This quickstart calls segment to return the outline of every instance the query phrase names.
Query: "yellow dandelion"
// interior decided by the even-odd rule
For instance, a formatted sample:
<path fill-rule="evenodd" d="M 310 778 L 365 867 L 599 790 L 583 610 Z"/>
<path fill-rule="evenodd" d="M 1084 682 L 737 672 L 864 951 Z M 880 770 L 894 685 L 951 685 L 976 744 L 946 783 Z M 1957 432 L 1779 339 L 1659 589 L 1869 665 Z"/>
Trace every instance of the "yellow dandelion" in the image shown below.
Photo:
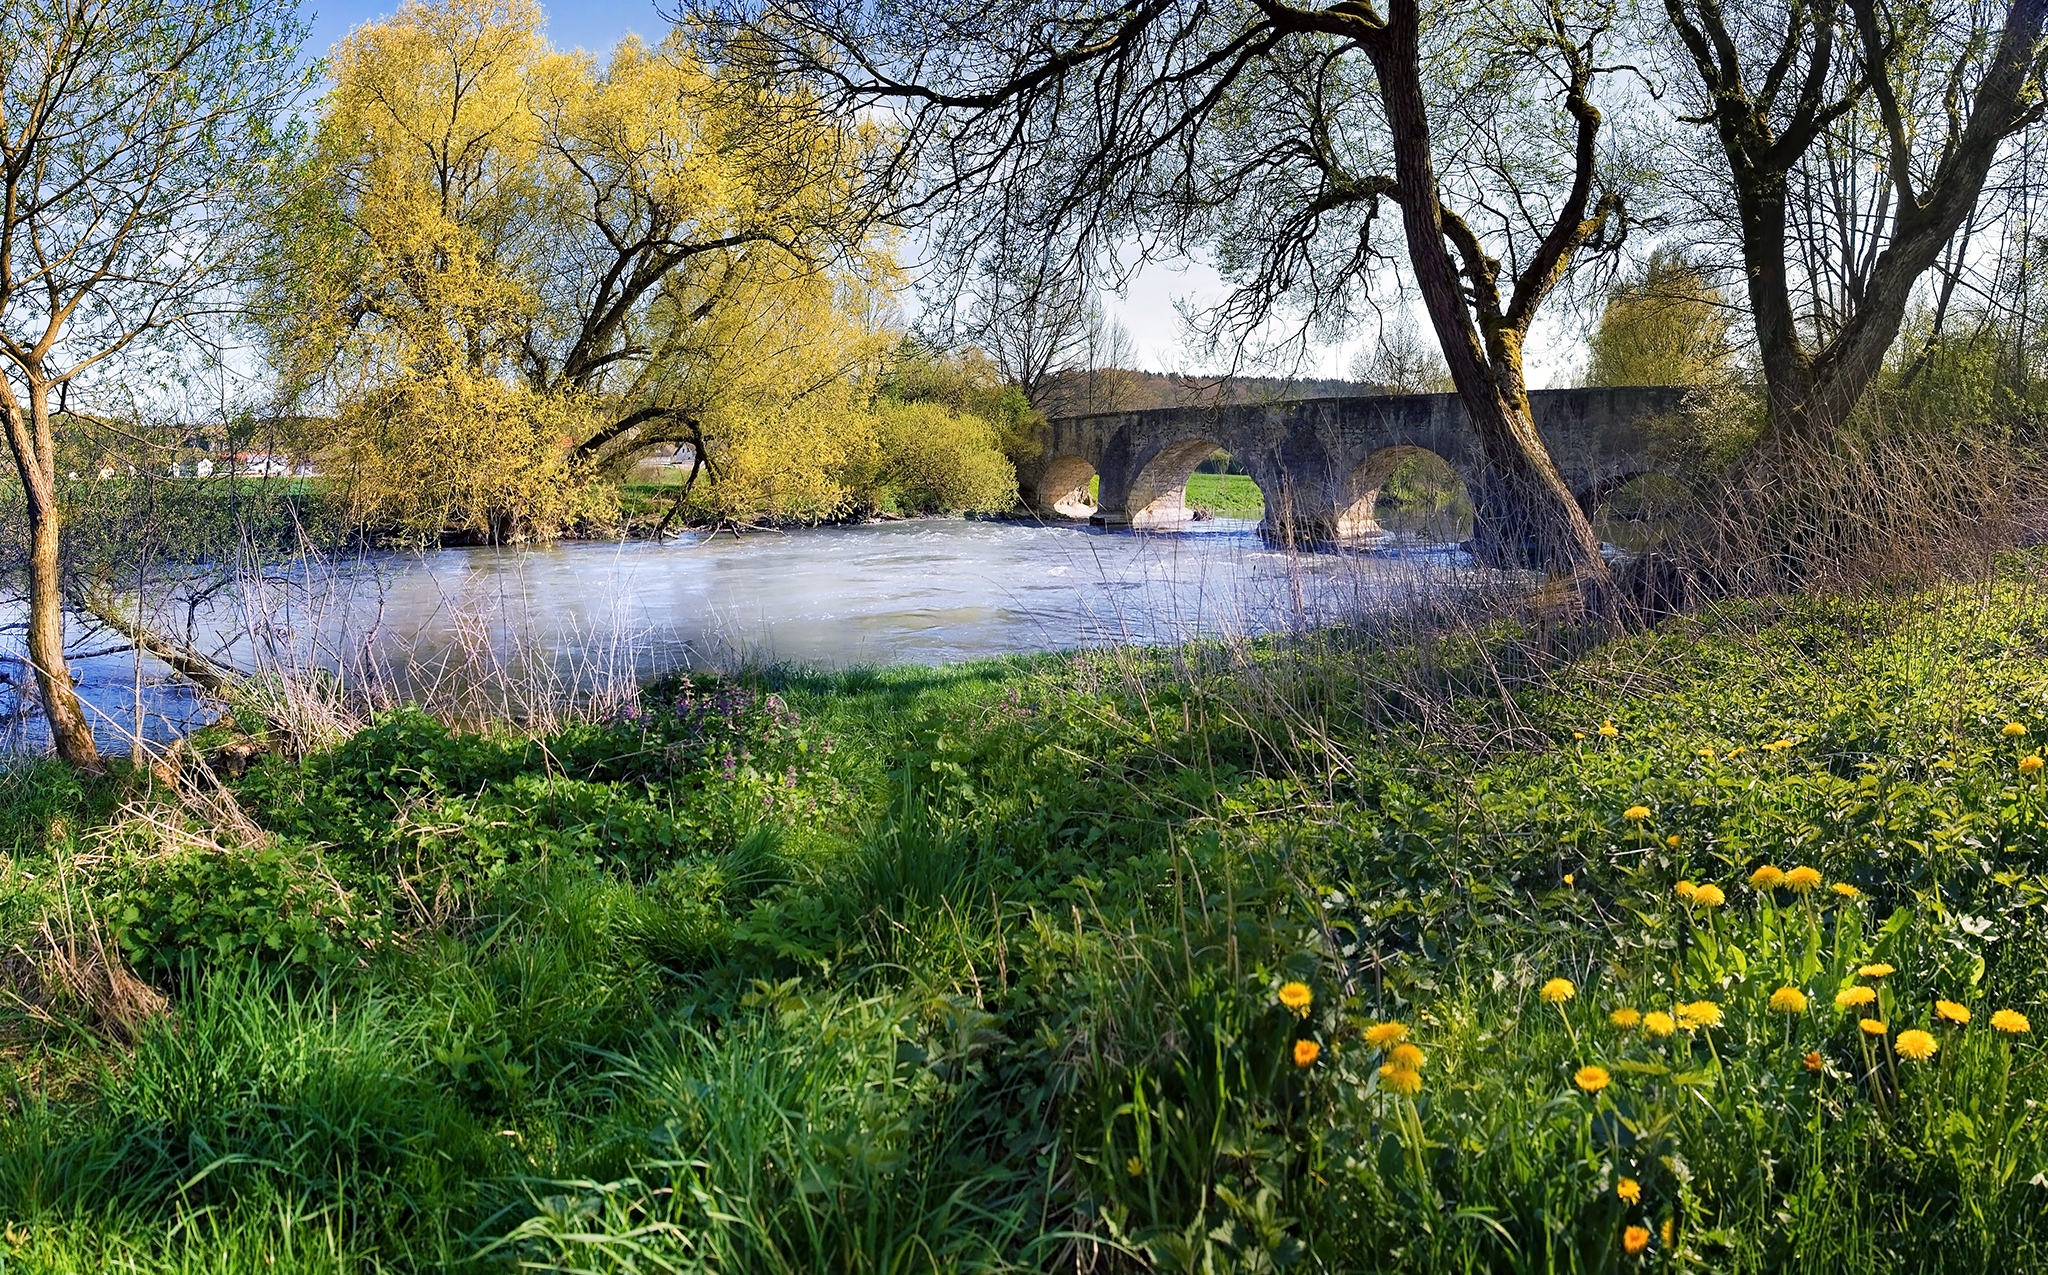
<path fill-rule="evenodd" d="M 1859 1022 L 1859 1027 L 1864 1034 L 1875 1036 L 1881 1036 L 1886 1034 L 1888 1030 L 1887 1024 L 1881 1020 L 1869 1018 L 1861 1018 Z"/>
<path fill-rule="evenodd" d="M 1808 999 L 1800 989 L 1788 986 L 1775 990 L 1769 999 L 1769 1008 L 1782 1013 L 1793 1014 L 1805 1012 L 1808 1007 Z"/>
<path fill-rule="evenodd" d="M 1320 1046 L 1315 1040 L 1305 1040 L 1295 1042 L 1292 1053 L 1293 1062 L 1299 1068 L 1307 1068 L 1314 1064 L 1320 1053 Z"/>
<path fill-rule="evenodd" d="M 1386 1064 L 1379 1069 L 1382 1086 L 1407 1096 L 1412 1096 L 1420 1092 L 1422 1085 L 1422 1080 L 1418 1072 Z"/>
<path fill-rule="evenodd" d="M 1689 1030 L 1698 1028 L 1718 1026 L 1723 1020 L 1723 1011 L 1716 1002 L 1702 1000 L 1680 1005 L 1676 1008 L 1676 1020 L 1679 1027 Z"/>
<path fill-rule="evenodd" d="M 1697 749 L 1697 754 L 1701 759 L 1711 760 L 1715 757 L 1715 752 L 1712 748 Z"/>
<path fill-rule="evenodd" d="M 1887 963 L 1875 963 L 1859 966 L 1857 973 L 1858 977 L 1873 978 L 1884 978 L 1896 973 L 1895 967 Z"/>
<path fill-rule="evenodd" d="M 1583 1090 L 1589 1093 L 1596 1093 L 1608 1086 L 1611 1078 L 1607 1070 L 1601 1066 L 1589 1064 L 1578 1069 L 1574 1074 L 1574 1083 Z"/>
<path fill-rule="evenodd" d="M 1990 1020 L 1991 1026 L 1998 1031 L 2010 1034 L 2022 1034 L 2030 1031 L 2030 1022 L 2024 1014 L 2010 1009 L 2001 1009 L 1993 1013 Z"/>
<path fill-rule="evenodd" d="M 1689 880 L 1680 880 L 1675 887 L 1675 893 L 1682 899 L 1691 901 L 1695 896 L 1699 887 Z"/>
<path fill-rule="evenodd" d="M 1642 1015 L 1638 1010 L 1628 1007 L 1622 1007 L 1612 1011 L 1609 1016 L 1609 1021 L 1614 1027 L 1625 1030 L 1634 1028 L 1642 1022 Z"/>
<path fill-rule="evenodd" d="M 1290 980 L 1278 989 L 1277 997 L 1280 1004 L 1299 1017 L 1306 1017 L 1313 1002 L 1313 992 L 1305 983 Z"/>
<path fill-rule="evenodd" d="M 2017 722 L 2009 722 L 2002 729 L 2002 734 L 2009 738 L 2017 738 L 2025 736 L 2028 732 L 2028 728 L 2024 724 Z"/>
<path fill-rule="evenodd" d="M 1665 1218 L 1661 1228 L 1661 1235 L 1664 1246 L 1668 1249 L 1674 1245 L 1676 1228 L 1675 1217 Z"/>
<path fill-rule="evenodd" d="M 1623 812 L 1623 817 L 1631 821 L 1640 822 L 1649 819 L 1652 813 L 1648 807 L 1639 804 L 1633 805 Z"/>
<path fill-rule="evenodd" d="M 1676 848 L 1680 846 L 1682 839 L 1678 834 L 1672 834 L 1666 837 L 1666 845 L 1671 848 Z"/>
<path fill-rule="evenodd" d="M 1900 1032 L 1893 1042 L 1894 1050 L 1902 1056 L 1915 1061 L 1924 1061 L 1932 1057 L 1938 1049 L 1938 1043 L 1932 1035 L 1924 1030 L 1911 1029 Z"/>
<path fill-rule="evenodd" d="M 1653 1011 L 1644 1015 L 1642 1025 L 1644 1032 L 1650 1036 L 1660 1038 L 1671 1036 L 1676 1029 L 1676 1023 L 1672 1016 L 1661 1011 Z"/>
<path fill-rule="evenodd" d="M 1749 878 L 1753 887 L 1761 890 L 1775 888 L 1784 882 L 1785 875 L 1782 870 L 1773 865 L 1766 864 L 1756 869 Z"/>
<path fill-rule="evenodd" d="M 1571 999 L 1576 995 L 1575 985 L 1569 980 L 1559 977 L 1548 980 L 1540 990 L 1540 996 L 1547 1003 L 1558 1004 Z"/>
<path fill-rule="evenodd" d="M 2032 774 L 2043 769 L 2044 763 L 2043 758 L 2038 755 L 2030 755 L 2020 760 L 2019 769 L 2022 774 Z"/>
<path fill-rule="evenodd" d="M 1652 1234 L 1647 1227 L 1640 1225 L 1628 1225 L 1623 1234 L 1623 1248 L 1628 1255 L 1638 1255 L 1647 1249 Z"/>
<path fill-rule="evenodd" d="M 1424 1053 L 1413 1043 L 1403 1043 L 1393 1047 L 1388 1056 L 1389 1064 L 1399 1068 L 1418 1072 L 1424 1064 Z"/>
<path fill-rule="evenodd" d="M 1832 885 L 1833 892 L 1846 899 L 1854 899 L 1860 897 L 1862 892 L 1852 884 L 1844 882 L 1837 882 Z"/>
<path fill-rule="evenodd" d="M 1575 731 L 1572 733 L 1575 740 L 1583 740 L 1588 737 L 1586 736 L 1585 732 Z"/>
<path fill-rule="evenodd" d="M 1747 750 L 1746 746 L 1739 746 L 1726 754 L 1724 760 L 1732 760 L 1744 754 Z"/>
<path fill-rule="evenodd" d="M 1386 1048 L 1405 1040 L 1409 1031 L 1405 1024 L 1389 1021 L 1369 1028 L 1362 1034 L 1367 1045 L 1377 1048 Z"/>
<path fill-rule="evenodd" d="M 1614 738 L 1619 736 L 1620 732 L 1611 721 L 1607 721 L 1599 728 L 1597 733 L 1604 738 Z"/>
<path fill-rule="evenodd" d="M 1868 987 L 1856 986 L 1841 990 L 1834 996 L 1834 1003 L 1837 1008 L 1846 1010 L 1870 1004 L 1876 1000 L 1876 992 Z"/>
<path fill-rule="evenodd" d="M 1692 901 L 1703 907 L 1712 908 L 1722 906 L 1726 901 L 1724 892 L 1717 886 L 1712 884 L 1700 885 L 1696 890 Z"/>
<path fill-rule="evenodd" d="M 1962 1004 L 1951 1001 L 1938 999 L 1935 1004 L 1937 1018 L 1958 1024 L 1967 1024 L 1972 1016 L 1970 1009 Z"/>
<path fill-rule="evenodd" d="M 1640 1203 L 1641 1195 L 1641 1186 L 1635 1179 L 1627 1177 L 1621 1177 L 1618 1182 L 1616 1188 L 1616 1195 L 1627 1204 L 1634 1205 Z"/>
<path fill-rule="evenodd" d="M 1574 873 L 1566 873 L 1563 877 L 1563 883 L 1568 886 L 1574 885 L 1575 880 Z"/>
<path fill-rule="evenodd" d="M 1804 893 L 1820 885 L 1823 879 L 1822 875 L 1817 869 L 1802 865 L 1785 872 L 1784 885 L 1797 893 Z"/>

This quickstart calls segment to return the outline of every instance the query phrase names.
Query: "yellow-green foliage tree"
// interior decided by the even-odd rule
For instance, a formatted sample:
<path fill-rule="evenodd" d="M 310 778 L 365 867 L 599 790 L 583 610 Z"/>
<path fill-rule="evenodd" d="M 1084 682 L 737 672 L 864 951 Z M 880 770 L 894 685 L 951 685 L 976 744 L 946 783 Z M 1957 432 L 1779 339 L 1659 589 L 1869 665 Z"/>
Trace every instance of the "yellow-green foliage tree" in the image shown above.
<path fill-rule="evenodd" d="M 875 426 L 860 413 L 859 389 L 883 344 L 870 317 L 895 268 L 872 228 L 862 175 L 873 129 L 832 119 L 815 101 L 723 74 L 686 29 L 654 48 L 628 37 L 602 67 L 586 54 L 552 51 L 533 0 L 437 0 L 356 30 L 335 50 L 334 80 L 274 267 L 269 321 L 275 355 L 293 389 L 326 400 L 337 423 L 329 464 L 348 477 L 364 517 L 423 531 L 460 526 L 498 539 L 553 530 L 586 503 L 590 476 L 621 471 L 653 447 L 690 442 L 727 516 L 825 517 L 847 505 L 842 470 L 858 463 Z"/>
<path fill-rule="evenodd" d="M 1586 381 L 1591 386 L 1661 385 L 1706 385 L 1725 381 L 1730 374 L 1734 353 L 1729 339 L 1730 311 L 1721 293 L 1707 284 L 1698 271 L 1677 256 L 1660 251 L 1652 254 L 1640 273 L 1610 292 L 1597 329 L 1590 340 L 1591 358 Z"/>

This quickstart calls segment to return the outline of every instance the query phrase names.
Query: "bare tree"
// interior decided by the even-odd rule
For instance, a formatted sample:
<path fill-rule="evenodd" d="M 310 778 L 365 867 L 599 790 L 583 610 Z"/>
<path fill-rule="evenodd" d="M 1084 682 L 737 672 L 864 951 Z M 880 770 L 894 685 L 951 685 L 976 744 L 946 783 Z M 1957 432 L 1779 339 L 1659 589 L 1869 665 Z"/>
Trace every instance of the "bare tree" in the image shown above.
<path fill-rule="evenodd" d="M 1870 0 L 1791 0 L 1727 9 L 1717 0 L 1664 0 L 1694 101 L 1692 122 L 1712 126 L 1726 167 L 1715 184 L 1733 200 L 1728 214 L 1769 398 L 1769 423 L 1749 458 L 1751 472 L 1768 473 L 1826 445 L 1850 415 L 1881 368 L 1924 276 L 1959 245 L 2004 142 L 2042 115 L 2042 36 L 2048 0 L 2015 0 L 2005 6 L 1968 2 L 1902 5 Z"/>
<path fill-rule="evenodd" d="M 52 416 L 71 398 L 88 399 L 121 357 L 156 335 L 191 336 L 201 321 L 229 304 L 219 287 L 244 248 L 242 211 L 282 161 L 274 126 L 309 75 L 291 70 L 300 33 L 287 0 L 10 0 L 0 8 L 0 414 L 26 495 L 30 584 L 28 651 L 59 755 L 82 768 L 99 764 L 92 733 L 65 663 L 58 493 Z"/>
<path fill-rule="evenodd" d="M 1373 384 L 1389 394 L 1426 394 L 1450 392 L 1452 388 L 1448 370 L 1437 348 L 1424 340 L 1412 325 L 1404 323 L 1390 329 L 1383 327 L 1371 346 L 1361 348 L 1354 354 L 1348 370 L 1352 379 Z"/>
<path fill-rule="evenodd" d="M 1478 498 L 1490 535 L 1479 546 L 1488 559 L 1598 579 L 1605 574 L 1594 535 L 1535 431 L 1522 370 L 1522 349 L 1537 311 L 1584 254 L 1613 246 L 1624 228 L 1622 196 L 1604 178 L 1601 88 L 1610 81 L 1611 4 L 1549 0 L 1425 7 L 1417 0 L 1349 0 L 1319 8 L 1275 1 L 1125 0 L 1080 8 L 1044 0 L 1002 0 L 971 6 L 897 6 L 846 0 L 708 0 L 698 11 L 781 47 L 781 67 L 812 76 L 849 104 L 882 109 L 924 167 L 905 210 L 938 218 L 940 255 L 972 262 L 989 243 L 1056 242 L 1076 270 L 1100 259 L 1209 253 L 1236 287 L 1216 316 L 1242 335 L 1289 315 L 1342 330 L 1357 299 L 1405 257 L 1490 464 Z M 1397 208 L 1406 251 L 1389 251 L 1382 212 Z"/>

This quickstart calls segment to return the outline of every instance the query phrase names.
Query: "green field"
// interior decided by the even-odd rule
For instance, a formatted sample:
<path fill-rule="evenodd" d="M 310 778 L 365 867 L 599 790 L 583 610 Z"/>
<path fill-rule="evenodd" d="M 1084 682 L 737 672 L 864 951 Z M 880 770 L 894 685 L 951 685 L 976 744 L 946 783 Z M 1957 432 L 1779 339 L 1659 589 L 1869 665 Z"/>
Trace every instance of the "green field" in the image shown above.
<path fill-rule="evenodd" d="M 1186 504 L 1191 508 L 1209 510 L 1219 517 L 1251 519 L 1263 518 L 1264 513 L 1263 496 L 1256 484 L 1248 475 L 1197 472 L 1190 475 L 1186 487 Z"/>
<path fill-rule="evenodd" d="M 2048 722 L 2048 557 L 2036 552 L 1986 581 L 1872 599 L 1784 599 L 1673 622 L 1565 662 L 1537 659 L 1499 625 L 1329 630 L 1294 640 L 819 674 L 785 671 L 650 687 L 636 712 L 540 738 L 461 734 L 405 712 L 303 762 L 269 757 L 232 789 L 261 837 L 207 828 L 136 776 L 82 784 L 51 764 L 0 773 L 5 1106 L 0 1108 L 0 1263 L 12 1271 L 650 1271 L 1399 1270 L 2022 1271 L 2048 1267 L 2041 1175 L 2048 1174 L 2048 1052 L 2048 796 L 2038 758 Z M 97 938 L 170 1001 L 158 1018 L 93 955 Z"/>

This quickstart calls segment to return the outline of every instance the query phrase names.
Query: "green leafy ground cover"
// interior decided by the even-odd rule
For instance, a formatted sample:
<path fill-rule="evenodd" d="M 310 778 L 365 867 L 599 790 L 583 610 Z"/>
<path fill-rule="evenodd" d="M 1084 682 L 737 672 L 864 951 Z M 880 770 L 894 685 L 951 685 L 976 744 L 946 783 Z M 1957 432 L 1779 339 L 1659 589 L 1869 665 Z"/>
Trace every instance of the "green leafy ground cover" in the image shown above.
<path fill-rule="evenodd" d="M 1330 631 L 1294 641 L 659 685 L 633 715 L 539 740 L 459 734 L 403 713 L 304 763 L 264 762 L 236 787 L 268 846 L 224 852 L 162 834 L 120 808 L 134 781 L 83 788 L 51 768 L 10 771 L 0 830 L 9 999 L 0 1171 L 5 1270 L 1117 1270 L 2022 1270 L 2048 1267 L 2048 1055 L 2048 791 L 2028 763 L 2048 733 L 2048 559 L 2013 559 L 1993 581 L 1875 598 L 1750 605 L 1606 645 L 1568 665 L 1536 664 L 1487 630 Z M 94 916 L 173 1007 L 128 1044 L 38 972 L 35 957 Z M 1813 869 L 1816 888 L 1750 884 L 1763 866 Z M 2028 1016 L 2028 1032 L 1994 1029 L 1996 1011 Z"/>
<path fill-rule="evenodd" d="M 1207 509 L 1218 517 L 1251 519 L 1264 517 L 1263 496 L 1256 484 L 1248 475 L 1197 472 L 1190 475 L 1186 485 L 1185 502 L 1190 508 Z"/>

